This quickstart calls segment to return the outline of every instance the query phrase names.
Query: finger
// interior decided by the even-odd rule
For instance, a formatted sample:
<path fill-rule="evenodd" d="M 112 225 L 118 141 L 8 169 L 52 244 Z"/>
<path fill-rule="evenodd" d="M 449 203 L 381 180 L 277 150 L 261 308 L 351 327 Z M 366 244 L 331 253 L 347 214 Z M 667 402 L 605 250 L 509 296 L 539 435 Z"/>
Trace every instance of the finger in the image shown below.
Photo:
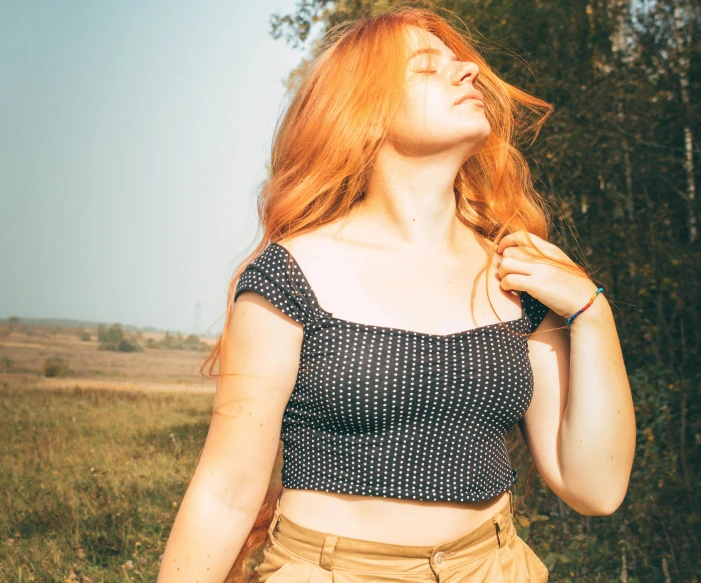
<path fill-rule="evenodd" d="M 525 261 L 533 261 L 536 256 L 528 247 L 522 247 L 514 246 L 505 248 L 502 256 L 507 257 L 519 259 Z"/>
<path fill-rule="evenodd" d="M 519 291 L 527 291 L 529 277 L 530 276 L 516 273 L 509 273 L 499 281 L 500 288 L 506 291 L 514 290 Z"/>
<path fill-rule="evenodd" d="M 498 275 L 501 280 L 510 274 L 531 275 L 533 274 L 533 267 L 527 262 L 515 258 L 507 257 L 502 260 L 498 269 Z"/>
<path fill-rule="evenodd" d="M 497 252 L 502 253 L 505 248 L 508 247 L 522 245 L 529 245 L 528 237 L 530 237 L 536 247 L 539 243 L 544 241 L 541 238 L 534 234 L 523 230 L 520 231 L 516 231 L 507 235 L 501 239 L 497 248 Z"/>
<path fill-rule="evenodd" d="M 519 231 L 506 236 L 509 237 L 507 243 L 503 249 L 503 255 L 510 255 L 521 258 L 524 260 L 539 261 L 548 258 L 567 261 L 568 257 L 561 249 L 552 243 L 544 240 L 534 234 L 523 231 Z M 532 244 L 528 241 L 527 237 L 532 238 Z"/>

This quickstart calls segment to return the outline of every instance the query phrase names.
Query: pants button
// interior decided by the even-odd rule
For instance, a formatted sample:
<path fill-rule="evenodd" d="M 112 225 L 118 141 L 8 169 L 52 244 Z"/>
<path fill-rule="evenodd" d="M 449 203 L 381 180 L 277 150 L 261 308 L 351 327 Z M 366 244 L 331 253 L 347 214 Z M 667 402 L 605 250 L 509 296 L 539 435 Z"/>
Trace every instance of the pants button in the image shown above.
<path fill-rule="evenodd" d="M 445 555 L 443 552 L 439 552 L 435 554 L 434 558 L 434 562 L 437 566 L 441 566 L 444 563 L 445 559 Z"/>

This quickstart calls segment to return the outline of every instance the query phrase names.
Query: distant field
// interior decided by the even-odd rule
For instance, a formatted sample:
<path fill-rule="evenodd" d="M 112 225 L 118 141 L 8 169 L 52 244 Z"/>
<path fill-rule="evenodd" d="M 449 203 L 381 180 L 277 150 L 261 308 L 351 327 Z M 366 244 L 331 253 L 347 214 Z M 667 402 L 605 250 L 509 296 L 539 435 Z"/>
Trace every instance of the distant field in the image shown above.
<path fill-rule="evenodd" d="M 215 384 L 198 374 L 206 353 L 164 349 L 133 353 L 97 351 L 97 341 L 81 342 L 73 332 L 33 329 L 29 335 L 21 329 L 0 335 L 0 399 L 0 469 L 0 582 L 94 582 L 155 581 L 165 541 L 207 435 Z M 66 359 L 75 372 L 71 377 L 45 379 L 40 376 L 44 360 L 55 355 Z"/>
<path fill-rule="evenodd" d="M 81 341 L 77 336 L 77 331 L 70 329 L 61 329 L 58 333 L 51 329 L 32 326 L 20 326 L 10 332 L 0 327 L 0 361 L 5 357 L 10 359 L 13 365 L 9 372 L 24 373 L 27 382 L 36 382 L 38 387 L 59 388 L 87 387 L 136 390 L 143 389 L 167 390 L 214 391 L 216 383 L 201 376 L 199 370 L 208 352 L 164 349 L 147 349 L 143 352 L 127 353 L 99 350 L 94 330 L 91 341 Z M 39 376 L 33 380 L 32 375 L 41 375 L 44 361 L 53 355 L 65 359 L 76 374 L 66 378 L 43 379 Z M 143 333 L 143 339 L 153 338 L 159 341 L 164 335 Z M 204 341 L 214 344 L 212 338 Z M 93 380 L 100 383 L 88 383 Z"/>

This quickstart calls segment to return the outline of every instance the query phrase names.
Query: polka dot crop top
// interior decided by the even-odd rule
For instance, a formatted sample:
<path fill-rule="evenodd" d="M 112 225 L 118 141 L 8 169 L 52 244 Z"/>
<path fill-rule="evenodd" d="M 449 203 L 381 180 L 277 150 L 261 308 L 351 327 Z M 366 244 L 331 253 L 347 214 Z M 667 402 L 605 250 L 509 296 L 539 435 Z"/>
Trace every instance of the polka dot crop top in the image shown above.
<path fill-rule="evenodd" d="M 549 308 L 525 292 L 521 292 L 522 317 L 444 336 L 356 323 L 337 318 L 322 308 L 298 264 L 284 246 L 272 243 L 242 271 L 235 289 L 234 302 L 245 289 L 259 293 L 285 314 L 305 327 L 296 383 L 284 413 L 281 432 L 283 447 L 282 485 L 287 488 L 434 501 L 481 501 L 505 492 L 517 479 L 517 471 L 511 468 L 505 437 L 508 430 L 527 410 L 534 390 L 526 337 L 509 333 L 503 326 L 522 333 L 532 332 L 545 316 Z"/>

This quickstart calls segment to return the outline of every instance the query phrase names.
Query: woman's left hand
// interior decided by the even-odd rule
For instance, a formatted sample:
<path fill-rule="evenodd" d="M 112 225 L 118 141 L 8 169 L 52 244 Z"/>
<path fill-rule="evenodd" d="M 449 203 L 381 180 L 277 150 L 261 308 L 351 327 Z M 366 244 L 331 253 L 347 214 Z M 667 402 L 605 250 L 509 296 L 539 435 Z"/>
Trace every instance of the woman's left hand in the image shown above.
<path fill-rule="evenodd" d="M 506 235 L 501 239 L 496 250 L 499 258 L 497 275 L 502 289 L 524 291 L 547 306 L 562 317 L 568 318 L 586 304 L 598 287 L 586 276 L 570 272 L 559 266 L 549 264 L 535 257 L 524 248 L 518 246 L 527 244 L 524 230 Z M 547 256 L 564 261 L 571 265 L 576 265 L 559 247 L 529 232 L 530 238 L 539 250 Z"/>

